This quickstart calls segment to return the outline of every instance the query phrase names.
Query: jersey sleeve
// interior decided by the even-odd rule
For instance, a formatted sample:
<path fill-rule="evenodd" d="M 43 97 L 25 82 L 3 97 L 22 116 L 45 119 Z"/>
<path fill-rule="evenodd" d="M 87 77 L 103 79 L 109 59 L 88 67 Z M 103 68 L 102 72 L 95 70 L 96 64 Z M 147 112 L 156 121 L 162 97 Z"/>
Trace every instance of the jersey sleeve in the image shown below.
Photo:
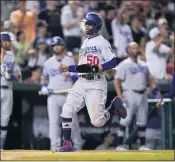
<path fill-rule="evenodd" d="M 116 79 L 118 79 L 123 81 L 124 79 L 125 81 L 126 70 L 125 65 L 122 63 L 120 63 L 116 68 L 115 80 Z"/>
<path fill-rule="evenodd" d="M 101 49 L 101 53 L 104 59 L 104 62 L 106 62 L 116 57 L 114 52 L 110 44 L 106 39 L 103 43 L 102 41 Z"/>
<path fill-rule="evenodd" d="M 166 44 L 161 44 L 159 49 L 159 53 L 162 54 L 168 54 L 168 52 L 169 52 L 171 48 L 165 45 Z"/>
<path fill-rule="evenodd" d="M 14 62 L 13 69 L 12 68 L 13 73 L 18 73 L 20 77 L 19 81 L 20 80 L 22 80 L 22 76 L 20 68 L 18 64 L 16 63 L 18 62 Z"/>
<path fill-rule="evenodd" d="M 48 79 L 49 75 L 47 66 L 46 61 L 44 64 L 42 73 L 41 78 L 44 79 Z"/>

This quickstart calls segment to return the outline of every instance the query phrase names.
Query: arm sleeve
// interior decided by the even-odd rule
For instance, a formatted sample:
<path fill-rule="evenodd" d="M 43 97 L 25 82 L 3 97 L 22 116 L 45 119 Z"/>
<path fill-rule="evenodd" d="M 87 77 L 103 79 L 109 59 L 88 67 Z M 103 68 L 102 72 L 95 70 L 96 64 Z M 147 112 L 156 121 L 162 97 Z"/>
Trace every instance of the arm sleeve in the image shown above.
<path fill-rule="evenodd" d="M 162 55 L 168 54 L 168 52 L 172 49 L 164 44 L 161 44 L 159 50 L 158 49 L 159 53 L 160 54 L 164 54 Z"/>
<path fill-rule="evenodd" d="M 69 24 L 70 20 L 69 16 L 69 12 L 68 14 L 67 11 L 62 10 L 61 17 L 61 24 L 62 26 L 66 24 Z"/>
<path fill-rule="evenodd" d="M 117 66 L 116 70 L 115 79 L 125 80 L 125 78 L 126 72 L 125 67 L 123 63 L 121 63 Z"/>
<path fill-rule="evenodd" d="M 48 68 L 47 70 L 46 62 L 43 67 L 43 69 L 42 73 L 41 78 L 46 79 L 50 78 L 49 77 Z"/>
<path fill-rule="evenodd" d="M 14 61 L 13 70 L 13 74 L 18 73 L 20 77 L 19 81 L 23 80 L 22 79 L 22 76 L 21 71 L 19 65 L 15 62 Z"/>
<path fill-rule="evenodd" d="M 103 42 L 102 41 L 101 48 L 101 53 L 104 59 L 104 63 L 105 62 L 109 61 L 116 57 L 114 52 L 112 48 L 111 47 L 110 43 L 106 40 Z"/>
<path fill-rule="evenodd" d="M 111 23 L 112 33 L 114 44 L 115 47 L 118 48 L 119 48 L 119 43 L 120 39 L 119 41 L 120 35 L 120 34 L 118 26 L 117 20 L 114 19 Z"/>

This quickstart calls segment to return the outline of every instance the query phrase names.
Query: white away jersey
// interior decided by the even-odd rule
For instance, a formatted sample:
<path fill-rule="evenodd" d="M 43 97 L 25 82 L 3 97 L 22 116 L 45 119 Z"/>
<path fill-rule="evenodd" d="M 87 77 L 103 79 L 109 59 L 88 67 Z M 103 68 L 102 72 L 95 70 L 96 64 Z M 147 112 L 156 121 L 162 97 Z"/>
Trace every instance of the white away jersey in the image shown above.
<path fill-rule="evenodd" d="M 70 75 L 72 75 L 71 73 L 61 72 L 60 73 L 59 68 L 60 64 L 64 64 L 68 66 L 71 65 L 75 65 L 73 58 L 65 55 L 62 60 L 59 61 L 57 60 L 55 55 L 53 55 L 53 56 L 46 60 L 44 64 L 42 76 L 43 78 L 48 80 L 48 88 L 51 89 L 55 90 L 58 89 L 64 89 L 71 88 L 73 85 L 72 79 L 71 79 Z"/>
<path fill-rule="evenodd" d="M 79 61 L 78 65 L 85 64 L 97 65 L 101 65 L 101 64 L 110 60 L 115 57 L 115 53 L 113 51 L 109 42 L 104 38 L 100 35 L 97 36 L 93 38 L 87 39 L 86 39 L 83 44 L 80 50 L 79 55 Z"/>
<path fill-rule="evenodd" d="M 4 57 L 3 61 L 1 65 L 4 70 L 2 71 L 7 71 L 11 73 L 15 73 L 17 72 L 21 75 L 20 69 L 18 65 L 15 61 L 15 55 L 14 57 L 13 51 L 6 51 L 6 53 Z M 2 73 L 1 78 L 1 85 L 3 86 L 7 86 L 5 85 L 12 87 L 12 81 L 8 81 L 3 75 Z"/>
<path fill-rule="evenodd" d="M 122 89 L 125 90 L 142 90 L 146 89 L 147 85 L 147 82 L 151 76 L 147 66 L 146 63 L 140 60 L 139 59 L 137 63 L 133 62 L 130 58 L 127 58 L 118 65 L 115 78 L 121 80 Z"/>

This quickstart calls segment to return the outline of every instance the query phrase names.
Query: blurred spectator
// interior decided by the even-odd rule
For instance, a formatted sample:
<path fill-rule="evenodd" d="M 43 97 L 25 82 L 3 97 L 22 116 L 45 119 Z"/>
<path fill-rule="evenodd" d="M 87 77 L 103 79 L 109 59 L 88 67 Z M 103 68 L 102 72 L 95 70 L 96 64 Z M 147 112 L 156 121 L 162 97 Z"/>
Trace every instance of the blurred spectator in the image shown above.
<path fill-rule="evenodd" d="M 37 66 L 36 65 L 33 69 L 32 67 L 31 75 L 32 76 L 24 80 L 25 83 L 34 84 L 40 84 L 41 72 L 41 67 Z"/>
<path fill-rule="evenodd" d="M 146 42 L 145 40 L 144 33 L 141 29 L 141 21 L 137 16 L 133 16 L 132 18 L 131 16 L 130 24 L 132 32 L 133 38 L 133 39 L 140 47 L 140 48 L 144 50 Z"/>
<path fill-rule="evenodd" d="M 19 0 L 18 5 L 17 4 L 18 9 L 12 12 L 10 16 L 10 19 L 13 24 L 15 29 L 15 33 L 17 33 L 17 32 L 22 30 L 24 32 L 25 36 L 25 42 L 28 46 L 29 45 L 34 41 L 35 37 L 35 27 L 36 19 L 35 14 L 34 12 L 30 10 L 26 10 L 26 0 Z"/>
<path fill-rule="evenodd" d="M 103 23 L 101 30 L 99 32 L 100 36 L 101 34 L 105 39 L 109 40 L 110 38 L 110 36 L 107 30 L 105 20 L 106 22 L 106 9 L 105 4 L 101 4 L 104 6 L 99 6 L 97 10 L 99 11 L 97 11 L 100 16 L 102 17 Z"/>
<path fill-rule="evenodd" d="M 37 33 L 35 34 L 37 34 L 35 39 L 33 43 L 33 47 L 36 48 L 36 43 L 38 39 L 42 38 L 46 39 L 46 42 L 49 47 L 51 43 L 51 38 L 48 32 L 47 31 L 48 24 L 47 24 L 45 20 L 38 20 L 37 27 Z"/>
<path fill-rule="evenodd" d="M 3 0 L 0 2 L 1 6 L 0 4 L 1 10 L 1 21 L 4 21 L 9 19 L 10 15 L 10 13 L 14 10 L 16 6 L 16 2 L 14 1 L 9 1 L 11 2 Z"/>
<path fill-rule="evenodd" d="M 25 65 L 28 57 L 27 56 L 27 52 L 29 48 L 30 47 L 26 44 L 25 39 L 25 33 L 22 31 L 21 31 L 17 32 L 17 33 L 18 49 L 16 55 L 16 62 L 21 66 L 19 67 L 24 68 Z"/>
<path fill-rule="evenodd" d="M 174 62 L 175 64 L 174 55 L 173 55 L 169 58 L 168 63 L 166 67 L 166 69 L 167 79 L 171 81 L 172 79 L 172 75 L 174 68 L 175 70 Z"/>
<path fill-rule="evenodd" d="M 79 50 L 81 49 L 77 48 L 75 48 L 72 50 L 73 58 L 74 56 L 74 60 L 76 64 L 77 65 L 78 65 L 79 57 Z"/>
<path fill-rule="evenodd" d="M 66 48 L 68 51 L 72 51 L 73 48 L 80 48 L 81 44 L 81 38 L 80 21 L 83 19 L 84 15 L 83 10 L 79 5 L 79 1 L 69 1 L 68 4 L 63 7 L 61 13 L 61 24 L 63 27 L 63 31 L 65 39 L 65 44 Z"/>
<path fill-rule="evenodd" d="M 173 54 L 173 50 L 169 47 L 164 44 L 163 43 L 164 39 L 165 38 L 160 35 L 160 30 L 156 27 L 152 29 L 151 29 L 149 33 L 149 37 L 151 38 L 151 42 L 150 40 L 146 45 L 145 51 L 147 63 L 149 69 L 153 77 L 155 77 L 155 79 L 166 79 L 166 63 L 168 54 Z"/>
<path fill-rule="evenodd" d="M 6 20 L 5 22 L 4 20 L 2 27 L 1 28 L 1 32 L 2 30 L 1 34 L 4 33 L 5 35 L 5 33 L 9 34 L 11 41 L 13 49 L 16 50 L 18 49 L 18 43 L 16 37 L 13 32 L 13 28 L 12 24 L 10 20 Z"/>
<path fill-rule="evenodd" d="M 106 23 L 105 21 L 106 25 L 106 28 L 108 32 L 110 37 L 109 40 L 110 43 L 113 44 L 112 32 L 112 28 L 111 25 L 113 18 L 114 20 L 115 12 L 115 7 L 111 5 L 110 5 L 106 7 Z"/>
<path fill-rule="evenodd" d="M 127 53 L 126 49 L 128 45 L 132 40 L 133 42 L 133 38 L 131 29 L 129 25 L 127 24 L 128 20 L 128 16 L 126 10 L 125 12 L 125 7 L 123 7 L 119 12 L 117 16 L 117 17 L 112 20 L 112 27 L 113 39 L 114 45 L 117 51 L 117 57 L 120 58 L 126 58 L 128 54 Z"/>
<path fill-rule="evenodd" d="M 60 10 L 57 10 L 56 5 L 57 1 L 49 0 L 50 1 L 46 1 L 46 8 L 39 13 L 38 18 L 46 21 L 48 25 L 47 33 L 48 31 L 51 35 L 51 37 L 58 36 L 63 37 L 62 28 L 61 24 L 60 23 Z"/>
<path fill-rule="evenodd" d="M 95 150 L 111 150 L 115 148 L 111 148 L 110 145 L 112 144 L 113 140 L 113 138 L 111 134 L 109 133 L 111 132 L 104 132 L 101 136 L 103 143 L 95 148 L 97 149 Z"/>
<path fill-rule="evenodd" d="M 43 67 L 44 63 L 48 57 L 48 55 L 46 51 L 47 48 L 46 41 L 44 38 L 41 38 L 37 40 L 36 47 L 38 48 L 34 49 L 34 48 L 29 50 L 28 53 L 29 57 L 28 62 L 28 67 L 30 68 L 34 68 L 32 67 L 38 66 Z"/>

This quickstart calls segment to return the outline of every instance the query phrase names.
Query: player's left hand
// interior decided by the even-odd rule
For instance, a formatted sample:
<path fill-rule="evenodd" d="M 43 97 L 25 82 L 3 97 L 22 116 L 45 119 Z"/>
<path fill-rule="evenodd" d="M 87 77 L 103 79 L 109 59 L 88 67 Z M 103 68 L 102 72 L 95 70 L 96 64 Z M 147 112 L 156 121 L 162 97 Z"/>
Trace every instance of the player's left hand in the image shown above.
<path fill-rule="evenodd" d="M 11 79 L 11 75 L 7 72 L 4 72 L 4 76 L 7 80 Z"/>
<path fill-rule="evenodd" d="M 68 70 L 68 66 L 63 64 L 60 64 L 59 70 L 61 71 L 59 72 L 67 72 Z"/>

